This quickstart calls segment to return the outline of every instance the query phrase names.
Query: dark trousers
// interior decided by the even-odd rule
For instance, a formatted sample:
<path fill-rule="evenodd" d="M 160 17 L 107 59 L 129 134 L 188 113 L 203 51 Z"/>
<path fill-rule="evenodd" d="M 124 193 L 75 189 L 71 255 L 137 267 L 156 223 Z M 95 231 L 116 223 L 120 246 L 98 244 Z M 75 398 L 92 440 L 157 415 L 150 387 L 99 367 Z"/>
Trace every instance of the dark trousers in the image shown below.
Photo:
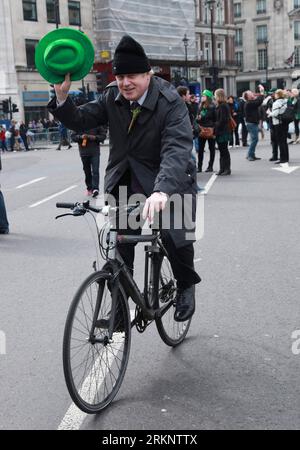
<path fill-rule="evenodd" d="M 299 119 L 295 119 L 294 121 L 295 131 L 296 138 L 299 138 Z"/>
<path fill-rule="evenodd" d="M 3 194 L 2 193 L 0 189 L 0 231 L 5 231 L 9 229 L 9 225 L 7 217 L 6 211 Z"/>
<path fill-rule="evenodd" d="M 228 142 L 224 142 L 220 143 L 219 141 L 218 146 L 218 147 L 220 154 L 220 172 L 223 172 L 231 169 L 231 159 L 230 154 L 228 148 Z"/>
<path fill-rule="evenodd" d="M 5 139 L 3 142 L 1 139 L 0 144 L 1 148 L 3 152 L 6 151 L 8 151 L 6 144 L 6 143 Z"/>
<path fill-rule="evenodd" d="M 207 139 L 199 137 L 199 142 L 198 161 L 198 169 L 202 171 L 203 159 L 204 155 L 204 151 L 206 143 L 207 140 L 208 142 L 209 149 L 210 155 L 210 160 L 209 158 L 208 168 L 213 169 L 213 167 L 215 156 L 215 139 Z"/>
<path fill-rule="evenodd" d="M 278 142 L 276 136 L 275 130 L 273 124 L 270 128 L 270 134 L 272 149 L 272 158 L 274 159 L 278 159 Z"/>
<path fill-rule="evenodd" d="M 86 186 L 88 190 L 98 190 L 99 192 L 99 174 L 100 154 L 96 153 L 88 156 L 81 156 L 81 158 L 85 175 L 85 180 Z"/>
<path fill-rule="evenodd" d="M 30 150 L 29 149 L 28 145 L 27 138 L 26 134 L 21 134 L 21 137 L 25 147 L 26 151 Z"/>
<path fill-rule="evenodd" d="M 61 149 L 61 146 L 66 146 L 71 147 L 71 145 L 66 134 L 62 134 L 64 135 L 60 135 L 60 141 L 58 147 L 58 149 Z"/>
<path fill-rule="evenodd" d="M 11 151 L 14 151 L 15 139 L 15 137 L 13 136 L 11 136 L 10 141 Z"/>
<path fill-rule="evenodd" d="M 240 122 L 242 125 L 242 143 L 245 147 L 247 144 L 248 130 L 244 119 L 243 117 Z"/>
<path fill-rule="evenodd" d="M 229 143 L 230 146 L 233 146 L 234 145 L 234 141 L 233 137 L 235 136 L 235 145 L 240 145 L 240 142 L 238 130 L 238 123 L 236 127 L 231 133 L 231 137 Z"/>
<path fill-rule="evenodd" d="M 167 230 L 161 230 L 161 235 L 163 243 L 168 253 L 170 262 L 175 278 L 177 282 L 177 286 L 184 289 L 200 282 L 201 280 L 199 276 L 194 269 L 194 248 L 192 243 L 177 249 L 170 234 Z M 118 243 L 118 249 L 127 266 L 133 271 L 135 250 L 135 244 L 124 244 Z M 118 205 L 118 192 L 119 186 L 127 186 L 128 192 L 128 197 L 134 193 L 139 193 L 132 189 L 131 175 L 129 171 L 127 171 L 120 180 L 118 186 L 114 188 L 112 194 L 115 198 Z M 141 225 L 136 231 L 129 228 L 125 229 L 118 229 L 120 234 L 141 234 L 143 223 L 141 220 Z"/>
<path fill-rule="evenodd" d="M 284 163 L 289 161 L 289 150 L 287 142 L 288 128 L 288 124 L 287 124 L 281 123 L 283 124 L 276 125 L 274 126 L 276 139 L 278 143 L 280 151 L 280 162 Z"/>

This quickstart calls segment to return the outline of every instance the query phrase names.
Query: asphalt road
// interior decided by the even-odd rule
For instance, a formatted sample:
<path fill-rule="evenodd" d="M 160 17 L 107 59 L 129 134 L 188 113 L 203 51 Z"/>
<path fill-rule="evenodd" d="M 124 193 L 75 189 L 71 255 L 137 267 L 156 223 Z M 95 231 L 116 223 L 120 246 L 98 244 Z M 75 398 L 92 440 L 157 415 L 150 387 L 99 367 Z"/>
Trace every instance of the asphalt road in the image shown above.
<path fill-rule="evenodd" d="M 130 360 L 124 382 L 113 404 L 99 416 L 83 416 L 80 429 L 121 430 L 286 429 L 299 429 L 300 425 L 300 348 L 292 337 L 293 332 L 300 329 L 299 294 L 300 290 L 299 219 L 300 168 L 289 174 L 273 170 L 275 166 L 268 161 L 271 151 L 267 142 L 260 145 L 257 154 L 263 161 L 249 162 L 245 159 L 245 149 L 232 149 L 232 177 L 218 177 L 205 198 L 205 230 L 203 238 L 195 244 L 196 266 L 203 280 L 197 289 L 197 309 L 186 341 L 175 350 L 164 345 L 153 325 L 141 336 L 134 329 Z M 63 377 L 61 352 L 64 323 L 70 302 L 79 284 L 91 272 L 96 253 L 92 235 L 85 218 L 67 218 L 61 221 L 54 221 L 56 201 L 78 201 L 84 198 L 83 176 L 78 151 L 74 148 L 58 152 L 53 149 L 2 155 L 3 168 L 1 182 L 10 221 L 10 236 L 0 236 L 1 297 L 0 328 L 1 349 L 0 360 L 0 429 L 58 429 L 71 403 Z M 300 145 L 291 146 L 291 166 L 300 166 Z M 108 150 L 104 146 L 101 158 L 101 187 Z M 198 183 L 205 185 L 212 174 L 200 174 Z M 136 262 L 141 268 L 142 256 L 139 251 Z M 34 183 L 16 188 L 39 178 L 44 178 Z M 56 197 L 44 200 L 65 190 Z M 3 346 L 5 336 L 5 355 Z"/>

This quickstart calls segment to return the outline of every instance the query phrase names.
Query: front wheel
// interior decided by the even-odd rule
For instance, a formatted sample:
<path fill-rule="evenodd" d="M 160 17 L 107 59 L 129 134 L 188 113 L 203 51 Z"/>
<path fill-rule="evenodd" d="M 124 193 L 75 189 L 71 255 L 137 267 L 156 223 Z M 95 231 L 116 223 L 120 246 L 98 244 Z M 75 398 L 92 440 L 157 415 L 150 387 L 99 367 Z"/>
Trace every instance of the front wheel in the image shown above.
<path fill-rule="evenodd" d="M 159 273 L 159 286 L 158 303 L 157 307 L 160 308 L 166 305 L 166 308 L 161 317 L 156 318 L 156 325 L 161 339 L 168 345 L 174 347 L 180 344 L 186 336 L 189 329 L 192 318 L 191 318 L 184 322 L 176 322 L 174 319 L 174 315 L 176 303 L 175 301 L 177 290 L 176 283 L 170 263 L 167 257 L 162 255 Z"/>
<path fill-rule="evenodd" d="M 112 302 L 110 281 L 111 275 L 105 271 L 99 271 L 89 276 L 82 284 L 78 290 L 70 306 L 65 326 L 63 345 L 63 364 L 66 383 L 71 397 L 75 404 L 83 411 L 90 414 L 97 413 L 110 404 L 121 386 L 126 370 L 129 356 L 131 335 L 130 319 L 128 305 L 123 288 L 119 285 L 116 310 L 117 314 L 111 339 L 109 339 L 108 326 Z"/>

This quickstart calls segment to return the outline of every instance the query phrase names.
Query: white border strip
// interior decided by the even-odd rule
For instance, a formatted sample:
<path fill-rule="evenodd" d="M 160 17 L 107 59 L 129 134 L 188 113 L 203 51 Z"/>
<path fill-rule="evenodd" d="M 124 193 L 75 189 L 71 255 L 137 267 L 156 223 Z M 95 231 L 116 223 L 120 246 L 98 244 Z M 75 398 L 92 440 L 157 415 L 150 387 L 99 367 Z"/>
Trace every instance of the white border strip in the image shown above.
<path fill-rule="evenodd" d="M 50 196 L 44 199 L 29 206 L 29 208 L 33 208 L 52 199 L 56 197 L 73 189 L 77 187 L 77 185 L 74 185 L 69 187 L 64 190 Z"/>

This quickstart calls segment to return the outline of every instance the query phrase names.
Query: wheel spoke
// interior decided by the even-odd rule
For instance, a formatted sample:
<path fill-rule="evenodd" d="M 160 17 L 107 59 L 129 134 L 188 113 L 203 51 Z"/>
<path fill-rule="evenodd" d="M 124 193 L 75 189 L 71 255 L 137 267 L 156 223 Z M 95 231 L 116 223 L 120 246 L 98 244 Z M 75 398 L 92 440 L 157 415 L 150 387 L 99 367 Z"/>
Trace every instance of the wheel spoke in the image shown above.
<path fill-rule="evenodd" d="M 73 399 L 77 405 L 85 411 L 94 412 L 101 409 L 111 401 L 117 392 L 124 376 L 128 360 L 131 328 L 127 327 L 124 332 L 114 332 L 110 343 L 108 339 L 108 330 L 99 328 L 94 330 L 94 337 L 103 339 L 102 343 L 90 341 L 91 327 L 95 320 L 108 319 L 111 311 L 111 296 L 107 284 L 107 279 L 97 274 L 90 277 L 85 286 L 80 289 L 74 300 L 76 304 L 73 308 L 73 313 L 65 327 L 69 326 L 68 338 L 64 345 L 64 365 L 66 352 L 68 362 L 65 366 L 65 372 L 67 384 Z M 118 318 L 120 323 L 127 323 L 127 309 L 124 304 L 125 299 L 121 297 L 120 309 Z M 96 318 L 97 304 L 100 300 L 100 309 Z"/>

